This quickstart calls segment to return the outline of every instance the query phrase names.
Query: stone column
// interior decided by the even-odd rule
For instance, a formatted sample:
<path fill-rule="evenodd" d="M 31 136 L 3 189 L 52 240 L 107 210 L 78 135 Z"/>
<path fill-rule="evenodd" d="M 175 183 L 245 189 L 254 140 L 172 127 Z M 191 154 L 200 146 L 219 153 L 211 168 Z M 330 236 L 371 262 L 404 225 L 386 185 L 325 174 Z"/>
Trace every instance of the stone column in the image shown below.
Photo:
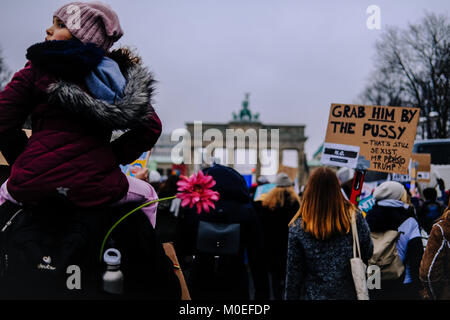
<path fill-rule="evenodd" d="M 303 153 L 301 149 L 299 149 L 301 148 L 297 149 L 297 158 L 298 156 L 297 163 L 298 168 L 297 172 L 297 176 L 299 185 L 301 185 L 304 178 L 303 175 L 304 175 L 303 171 L 304 165 Z"/>
<path fill-rule="evenodd" d="M 261 174 L 261 167 L 260 154 L 259 145 L 256 149 L 257 155 L 257 159 L 255 171 L 256 178 L 258 178 Z"/>
<path fill-rule="evenodd" d="M 280 146 L 279 150 L 278 151 L 278 167 L 277 172 L 279 171 L 281 167 L 283 162 L 282 163 L 283 157 L 283 152 L 284 148 Z"/>

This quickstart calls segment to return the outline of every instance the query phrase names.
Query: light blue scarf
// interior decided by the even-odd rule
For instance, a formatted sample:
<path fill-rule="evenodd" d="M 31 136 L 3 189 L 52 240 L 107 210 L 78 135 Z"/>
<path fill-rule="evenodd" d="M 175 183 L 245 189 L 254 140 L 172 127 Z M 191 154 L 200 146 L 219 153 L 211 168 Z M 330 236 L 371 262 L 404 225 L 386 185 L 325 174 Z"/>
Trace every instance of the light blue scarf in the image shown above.
<path fill-rule="evenodd" d="M 383 200 L 380 200 L 376 203 L 380 206 L 389 207 L 402 207 L 406 209 L 410 208 L 409 207 L 409 205 L 399 200 L 387 199 Z"/>
<path fill-rule="evenodd" d="M 85 78 L 85 82 L 92 95 L 96 98 L 112 104 L 123 98 L 123 93 L 126 83 L 126 79 L 122 74 L 118 65 L 115 61 L 105 56 L 98 66 Z"/>

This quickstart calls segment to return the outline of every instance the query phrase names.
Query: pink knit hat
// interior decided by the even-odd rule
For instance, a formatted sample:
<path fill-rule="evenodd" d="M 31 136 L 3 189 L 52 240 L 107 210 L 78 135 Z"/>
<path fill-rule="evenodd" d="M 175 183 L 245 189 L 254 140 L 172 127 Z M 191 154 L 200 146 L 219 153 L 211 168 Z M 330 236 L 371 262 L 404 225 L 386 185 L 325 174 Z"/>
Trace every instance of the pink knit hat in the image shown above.
<path fill-rule="evenodd" d="M 86 3 L 80 2 L 74 2 L 64 5 L 54 13 L 54 16 L 60 19 L 67 27 L 72 35 L 83 43 L 93 43 L 106 51 L 110 49 L 114 43 L 122 37 L 123 32 L 117 15 L 110 6 L 98 1 Z"/>

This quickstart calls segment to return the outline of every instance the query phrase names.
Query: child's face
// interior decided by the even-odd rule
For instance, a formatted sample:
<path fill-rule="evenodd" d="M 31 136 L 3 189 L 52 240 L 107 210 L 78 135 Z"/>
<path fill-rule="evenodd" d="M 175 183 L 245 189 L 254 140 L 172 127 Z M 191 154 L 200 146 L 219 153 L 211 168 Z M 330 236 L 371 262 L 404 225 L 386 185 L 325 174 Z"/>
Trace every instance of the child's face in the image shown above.
<path fill-rule="evenodd" d="M 53 19 L 53 25 L 46 30 L 47 37 L 45 39 L 46 41 L 57 40 L 68 40 L 72 39 L 72 36 L 70 32 L 61 20 L 55 17 Z"/>

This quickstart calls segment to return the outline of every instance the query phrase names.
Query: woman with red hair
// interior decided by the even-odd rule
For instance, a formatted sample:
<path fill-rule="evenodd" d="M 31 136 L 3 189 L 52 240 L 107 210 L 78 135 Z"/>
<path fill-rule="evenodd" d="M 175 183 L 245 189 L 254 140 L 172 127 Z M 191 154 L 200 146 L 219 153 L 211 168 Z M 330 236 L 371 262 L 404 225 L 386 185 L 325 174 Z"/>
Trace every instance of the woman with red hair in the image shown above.
<path fill-rule="evenodd" d="M 356 299 L 356 293 L 351 272 L 350 260 L 353 256 L 353 240 L 351 232 L 351 217 L 355 213 L 362 259 L 366 264 L 374 251 L 369 228 L 361 212 L 343 197 L 338 179 L 333 171 L 324 167 L 315 170 L 308 181 L 299 210 L 290 223 L 288 247 L 286 285 L 285 296 L 287 300 L 297 299 L 314 300 L 342 299 Z"/>

